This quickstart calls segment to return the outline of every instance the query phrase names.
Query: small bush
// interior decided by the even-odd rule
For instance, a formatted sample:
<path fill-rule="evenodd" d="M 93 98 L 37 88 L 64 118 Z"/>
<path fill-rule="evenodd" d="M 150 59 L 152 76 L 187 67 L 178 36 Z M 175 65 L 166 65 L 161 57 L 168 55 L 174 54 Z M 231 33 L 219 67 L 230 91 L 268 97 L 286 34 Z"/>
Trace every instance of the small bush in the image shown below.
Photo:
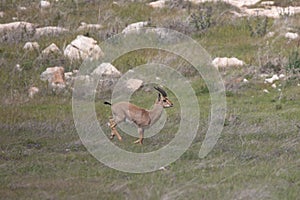
<path fill-rule="evenodd" d="M 297 50 L 293 50 L 289 55 L 287 69 L 293 73 L 295 73 L 300 72 L 300 55 L 298 49 Z"/>
<path fill-rule="evenodd" d="M 211 27 L 212 23 L 212 8 L 210 7 L 205 8 L 199 7 L 199 11 L 195 13 L 192 13 L 191 16 L 190 24 L 192 24 L 197 31 L 201 31 L 201 32 L 205 31 L 209 28 Z"/>
<path fill-rule="evenodd" d="M 261 17 L 257 16 L 253 18 L 249 18 L 247 21 L 248 28 L 251 37 L 261 37 L 265 36 L 267 32 L 268 22 L 268 18 L 266 17 Z"/>

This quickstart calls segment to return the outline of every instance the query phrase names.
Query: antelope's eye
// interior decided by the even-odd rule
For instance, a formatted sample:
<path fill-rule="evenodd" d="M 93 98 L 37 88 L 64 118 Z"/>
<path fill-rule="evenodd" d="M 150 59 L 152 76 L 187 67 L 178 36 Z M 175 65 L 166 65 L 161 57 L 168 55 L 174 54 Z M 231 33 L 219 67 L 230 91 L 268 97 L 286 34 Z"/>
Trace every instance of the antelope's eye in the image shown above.
<path fill-rule="evenodd" d="M 164 98 L 163 102 L 167 102 L 166 98 L 165 100 Z"/>

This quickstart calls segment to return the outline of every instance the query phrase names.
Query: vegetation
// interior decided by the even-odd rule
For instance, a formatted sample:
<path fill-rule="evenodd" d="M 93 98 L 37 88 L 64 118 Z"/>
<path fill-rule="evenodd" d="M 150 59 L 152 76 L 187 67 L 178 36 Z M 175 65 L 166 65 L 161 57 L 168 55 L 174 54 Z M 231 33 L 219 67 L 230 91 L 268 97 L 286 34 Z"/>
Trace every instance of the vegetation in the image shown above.
<path fill-rule="evenodd" d="M 53 1 L 50 9 L 40 10 L 36 2 L 28 0 L 17 0 L 0 2 L 0 10 L 5 12 L 4 17 L 0 19 L 0 23 L 10 23 L 13 17 L 43 26 L 60 26 L 70 29 L 70 33 L 56 37 L 39 38 L 40 51 L 54 42 L 62 49 L 79 34 L 76 30 L 80 22 L 99 23 L 104 27 L 99 31 L 82 32 L 101 42 L 110 35 L 118 33 L 129 23 L 151 20 L 152 26 L 171 28 L 188 34 L 201 44 L 213 57 L 234 56 L 245 61 L 249 66 L 221 72 L 227 87 L 227 114 L 223 132 L 214 149 L 205 159 L 199 159 L 198 154 L 208 127 L 208 119 L 211 107 L 208 89 L 199 75 L 194 75 L 191 70 L 183 69 L 197 96 L 201 110 L 201 117 L 198 133 L 190 148 L 175 162 L 160 171 L 143 174 L 133 174 L 117 171 L 106 166 L 95 159 L 82 144 L 75 128 L 72 113 L 71 95 L 55 95 L 47 91 L 47 84 L 39 80 L 40 73 L 47 67 L 62 65 L 68 70 L 77 69 L 81 63 L 71 63 L 63 57 L 43 59 L 38 51 L 28 53 L 22 49 L 26 41 L 15 43 L 0 43 L 0 91 L 1 95 L 0 120 L 0 199 L 297 199 L 300 195 L 300 136 L 300 112 L 299 71 L 286 79 L 278 81 L 280 91 L 265 84 L 259 76 L 261 72 L 288 74 L 288 69 L 299 70 L 299 54 L 297 44 L 288 41 L 281 36 L 290 24 L 294 30 L 300 30 L 299 15 L 288 18 L 275 20 L 268 19 L 267 23 L 261 19 L 254 22 L 253 29 L 249 29 L 248 19 L 233 17 L 230 11 L 237 11 L 232 6 L 221 3 L 216 5 L 211 3 L 201 4 L 203 10 L 199 13 L 199 6 L 170 3 L 168 8 L 154 9 L 147 6 L 145 2 L 135 3 L 120 0 L 116 5 L 111 1 Z M 145 138 L 143 146 L 133 145 L 134 138 L 123 133 L 124 142 L 112 141 L 119 147 L 131 152 L 149 152 L 162 147 L 172 140 L 177 129 L 176 124 L 180 119 L 179 113 L 180 107 L 175 107 L 167 111 L 170 117 L 162 132 L 150 138 Z M 115 61 L 114 65 L 124 73 L 135 66 L 147 63 L 149 59 L 155 57 L 162 60 L 169 55 L 162 52 L 141 50 L 124 55 Z M 156 92 L 146 89 L 152 86 L 146 84 L 145 88 L 134 93 L 131 101 L 142 107 L 149 108 L 157 96 Z M 106 97 L 96 99 L 95 105 L 98 120 L 109 137 L 109 129 L 106 125 L 111 109 L 102 103 Z M 34 99 L 28 99 L 27 89 L 31 86 L 38 86 L 41 91 Z M 183 59 L 170 62 L 175 69 L 180 66 L 191 67 Z M 233 86 L 227 83 L 231 83 L 238 78 L 248 78 L 249 83 L 238 83 Z M 281 58 L 276 68 L 270 67 L 275 58 Z M 270 31 L 278 31 L 275 36 L 269 38 L 264 35 Z M 174 100 L 174 105 L 178 105 L 177 99 L 170 91 L 170 99 Z M 20 72 L 16 67 L 17 63 L 22 67 Z M 262 89 L 268 89 L 270 93 L 264 93 Z M 24 5 L 28 10 L 19 9 Z"/>

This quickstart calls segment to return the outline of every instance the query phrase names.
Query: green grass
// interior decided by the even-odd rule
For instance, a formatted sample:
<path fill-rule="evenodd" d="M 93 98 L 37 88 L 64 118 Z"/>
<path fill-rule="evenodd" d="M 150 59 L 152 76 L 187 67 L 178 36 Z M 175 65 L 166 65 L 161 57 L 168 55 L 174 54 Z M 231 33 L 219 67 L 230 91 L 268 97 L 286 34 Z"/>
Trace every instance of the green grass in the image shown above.
<path fill-rule="evenodd" d="M 237 115 L 237 120 L 229 122 L 212 152 L 204 159 L 199 159 L 198 154 L 207 126 L 206 118 L 209 110 L 210 104 L 206 93 L 199 94 L 200 105 L 203 113 L 200 124 L 199 134 L 188 151 L 183 154 L 177 161 L 166 167 L 166 171 L 161 171 L 143 174 L 132 174 L 120 172 L 105 166 L 99 162 L 89 154 L 81 143 L 72 123 L 72 114 L 69 100 L 53 105 L 36 102 L 33 106 L 29 103 L 22 105 L 17 108 L 9 107 L 3 112 L 18 112 L 11 115 L 8 121 L 15 119 L 14 124 L 6 125 L 8 118 L 1 118 L 1 139 L 0 170 L 1 182 L 0 187 L 1 197 L 5 199 L 48 198 L 74 198 L 78 199 L 89 198 L 93 199 L 102 198 L 116 199 L 120 198 L 141 199 L 173 198 L 184 199 L 197 199 L 201 197 L 205 199 L 257 198 L 268 199 L 296 199 L 299 194 L 298 188 L 300 183 L 299 164 L 299 129 L 295 126 L 300 119 L 299 95 L 282 103 L 283 109 L 276 111 L 273 100 L 276 93 L 265 95 L 254 90 L 250 90 L 241 94 L 228 97 L 228 113 Z M 113 142 L 122 148 L 132 151 L 143 152 L 152 151 L 163 145 L 173 137 L 174 128 L 168 127 L 158 136 L 145 139 L 145 145 L 141 146 L 132 144 L 134 137 L 122 134 L 125 141 L 121 143 L 115 139 Z M 109 114 L 109 109 L 98 102 L 96 106 L 98 112 L 105 112 L 99 120 L 104 124 Z M 145 96 L 148 102 L 142 103 L 135 95 L 132 100 L 139 105 L 149 107 L 155 95 L 151 93 Z M 298 87 L 291 87 L 285 90 L 285 95 L 287 99 L 297 91 Z M 108 136 L 110 130 L 105 129 Z"/>
<path fill-rule="evenodd" d="M 26 53 L 22 48 L 26 41 L 10 44 L 0 43 L 0 91 L 1 95 L 0 118 L 0 199 L 295 199 L 299 198 L 300 174 L 300 143 L 299 133 L 300 110 L 299 77 L 286 81 L 282 81 L 282 94 L 266 85 L 257 76 L 259 72 L 246 74 L 251 69 L 251 65 L 259 66 L 258 51 L 262 51 L 261 59 L 281 56 L 286 59 L 290 50 L 296 47 L 296 43 L 289 43 L 281 37 L 267 39 L 263 37 L 251 37 L 245 19 L 232 18 L 225 10 L 237 10 L 226 4 L 208 4 L 203 5 L 213 7 L 213 26 L 204 32 L 192 32 L 190 36 L 199 42 L 213 57 L 234 56 L 245 61 L 249 65 L 242 69 L 234 69 L 222 72 L 225 82 L 234 77 L 247 77 L 251 83 L 243 85 L 237 90 L 226 91 L 227 101 L 227 114 L 224 129 L 216 145 L 206 158 L 200 159 L 198 154 L 207 130 L 211 105 L 208 89 L 202 79 L 195 75 L 186 61 L 178 58 L 165 63 L 176 69 L 180 69 L 190 81 L 198 99 L 201 112 L 198 133 L 190 148 L 176 161 L 163 170 L 142 174 L 130 174 L 111 169 L 98 161 L 89 153 L 81 142 L 74 125 L 70 95 L 55 95 L 47 91 L 47 84 L 39 80 L 40 73 L 47 67 L 62 65 L 68 70 L 78 68 L 79 64 L 72 64 L 63 58 L 37 59 L 39 52 Z M 117 6 L 110 1 L 61 1 L 54 3 L 52 8 L 43 12 L 38 9 L 37 2 L 16 0 L 0 3 L 0 10 L 5 11 L 5 17 L 0 19 L 0 23 L 10 22 L 15 15 L 21 20 L 37 23 L 41 26 L 62 26 L 70 29 L 70 33 L 59 37 L 42 38 L 37 41 L 43 49 L 54 42 L 62 49 L 79 34 L 76 29 L 82 21 L 89 23 L 101 23 L 104 28 L 99 32 L 88 33 L 100 42 L 105 39 L 104 35 L 115 27 L 120 32 L 126 24 L 151 19 L 153 26 L 169 26 L 171 22 L 175 24 L 184 24 L 189 14 L 198 10 L 198 6 L 192 5 L 190 10 L 176 6 L 171 9 L 150 9 L 143 3 L 133 3 L 122 1 Z M 121 132 L 124 142 L 120 142 L 115 138 L 112 142 L 124 150 L 135 152 L 148 152 L 156 150 L 167 144 L 173 139 L 180 120 L 180 106 L 174 94 L 170 90 L 169 95 L 176 106 L 167 110 L 169 118 L 164 129 L 157 135 L 145 139 L 143 146 L 132 144 L 136 138 Z M 166 52 L 141 50 L 129 53 L 115 60 L 113 64 L 123 73 L 136 66 L 148 63 L 153 58 L 161 62 L 170 55 Z M 108 138 L 111 132 L 106 124 L 110 114 L 110 107 L 103 105 L 102 101 L 110 99 L 108 94 L 94 101 L 97 114 L 97 118 Z M 142 89 L 133 94 L 131 101 L 144 108 L 150 108 L 156 97 L 156 92 Z M 274 21 L 270 20 L 269 31 L 284 29 L 286 20 L 297 30 L 299 29 L 299 15 L 292 18 Z M 43 91 L 33 99 L 27 99 L 27 89 L 33 85 L 37 86 Z M 24 71 L 19 72 L 14 69 L 15 64 L 20 64 Z M 19 5 L 28 7 L 27 11 L 16 10 Z M 265 88 L 270 90 L 269 94 L 262 93 Z M 145 85 L 151 89 L 153 85 Z"/>

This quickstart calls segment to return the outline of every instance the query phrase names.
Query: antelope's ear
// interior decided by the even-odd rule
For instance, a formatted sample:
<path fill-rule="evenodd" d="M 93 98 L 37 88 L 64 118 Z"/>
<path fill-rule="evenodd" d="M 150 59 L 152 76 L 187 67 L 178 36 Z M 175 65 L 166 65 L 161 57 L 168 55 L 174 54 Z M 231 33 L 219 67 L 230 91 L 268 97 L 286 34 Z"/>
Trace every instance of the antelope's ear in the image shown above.
<path fill-rule="evenodd" d="M 158 93 L 158 101 L 162 100 L 161 99 L 161 95 L 162 94 Z"/>

